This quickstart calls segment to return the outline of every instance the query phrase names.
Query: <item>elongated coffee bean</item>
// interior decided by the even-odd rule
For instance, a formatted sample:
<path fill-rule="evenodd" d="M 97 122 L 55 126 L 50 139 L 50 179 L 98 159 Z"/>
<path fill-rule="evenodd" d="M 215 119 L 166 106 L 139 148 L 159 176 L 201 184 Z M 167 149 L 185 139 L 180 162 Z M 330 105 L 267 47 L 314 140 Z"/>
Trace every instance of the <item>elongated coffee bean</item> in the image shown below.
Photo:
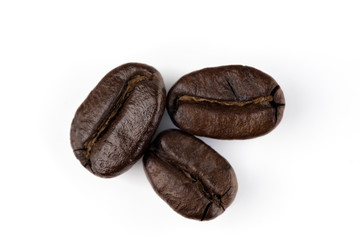
<path fill-rule="evenodd" d="M 269 132 L 277 126 L 281 120 L 285 105 L 285 101 L 283 93 L 281 89 L 274 79 L 268 75 L 254 68 L 238 65 L 230 65 L 199 70 L 183 76 L 172 88 L 169 92 L 167 102 L 167 106 L 170 117 L 177 126 L 187 132 L 192 134 L 209 137 L 223 139 L 247 139 L 263 135 Z"/>
<path fill-rule="evenodd" d="M 237 182 L 235 174 L 230 164 L 213 149 L 200 140 L 189 134 L 176 130 L 167 130 L 159 135 L 147 151 L 143 159 L 144 167 L 147 176 L 152 186 L 158 195 L 165 201 L 177 212 L 185 217 L 200 220 L 209 220 L 214 218 L 221 214 L 233 201 L 237 192 Z"/>
<path fill-rule="evenodd" d="M 135 63 L 129 63 L 118 67 L 109 72 L 98 84 L 91 92 L 78 109 L 73 120 L 71 127 L 71 145 L 76 156 L 80 161 L 83 166 L 96 175 L 103 177 L 112 177 L 120 174 L 129 168 L 141 157 L 148 146 L 158 126 L 164 111 L 166 96 L 163 80 L 159 72 L 155 69 L 147 65 Z"/>

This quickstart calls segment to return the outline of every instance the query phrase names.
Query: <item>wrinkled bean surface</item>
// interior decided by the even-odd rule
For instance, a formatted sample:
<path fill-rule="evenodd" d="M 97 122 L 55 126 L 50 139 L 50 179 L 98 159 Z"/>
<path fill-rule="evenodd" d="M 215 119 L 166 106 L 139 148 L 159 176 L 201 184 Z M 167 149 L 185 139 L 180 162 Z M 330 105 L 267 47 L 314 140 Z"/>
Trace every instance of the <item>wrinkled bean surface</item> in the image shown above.
<path fill-rule="evenodd" d="M 170 117 L 177 126 L 187 132 L 192 134 L 209 137 L 223 139 L 247 139 L 263 135 L 271 131 L 278 125 L 282 118 L 285 105 L 285 100 L 282 90 L 274 79 L 268 75 L 254 68 L 240 65 L 230 65 L 199 70 L 186 75 L 179 79 L 169 92 L 167 100 L 167 107 Z"/>
<path fill-rule="evenodd" d="M 186 217 L 199 220 L 209 220 L 214 218 L 221 214 L 233 201 L 237 192 L 237 182 L 235 174 L 229 163 L 213 149 L 200 140 L 189 134 L 176 130 L 167 130 L 159 135 L 147 151 L 143 159 L 144 167 L 147 176 L 156 193 L 177 212 Z"/>
<path fill-rule="evenodd" d="M 136 63 L 129 63 L 118 67 L 109 72 L 98 84 L 91 92 L 78 109 L 73 120 L 71 127 L 71 145 L 76 156 L 79 159 L 83 166 L 96 175 L 103 177 L 110 177 L 118 175 L 132 166 L 143 154 L 151 139 L 154 134 L 163 114 L 164 110 L 166 94 L 162 78 L 159 72 L 155 69 L 147 65 Z"/>

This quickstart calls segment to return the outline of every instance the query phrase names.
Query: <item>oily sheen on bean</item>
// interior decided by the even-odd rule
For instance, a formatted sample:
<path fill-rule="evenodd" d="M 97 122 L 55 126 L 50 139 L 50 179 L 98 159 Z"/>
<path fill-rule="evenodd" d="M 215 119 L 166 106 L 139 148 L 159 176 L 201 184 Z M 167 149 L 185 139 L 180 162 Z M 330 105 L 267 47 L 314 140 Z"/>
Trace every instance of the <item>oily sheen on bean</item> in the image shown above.
<path fill-rule="evenodd" d="M 231 65 L 218 67 L 207 68 L 190 73 L 179 79 L 169 92 L 167 99 L 167 108 L 170 116 L 173 121 L 178 127 L 187 132 L 196 135 L 222 139 L 247 139 L 263 135 L 271 131 L 278 125 L 282 118 L 285 105 L 284 95 L 280 87 L 272 77 L 254 68 L 240 65 Z"/>
<path fill-rule="evenodd" d="M 233 201 L 237 192 L 237 182 L 235 174 L 229 163 L 213 149 L 200 140 L 193 136 L 178 130 L 168 130 L 161 133 L 151 145 L 147 151 L 143 159 L 144 167 L 147 177 L 156 193 L 177 212 L 185 217 L 200 220 L 210 220 L 222 214 L 225 210 Z"/>
<path fill-rule="evenodd" d="M 144 64 L 134 63 L 128 63 L 114 69 L 107 74 L 90 93 L 77 110 L 71 126 L 71 145 L 75 155 L 80 161 L 83 166 L 96 175 L 103 177 L 112 177 L 120 174 L 129 168 L 141 157 L 148 146 L 158 126 L 164 111 L 166 96 L 163 80 L 159 72 L 152 67 Z"/>

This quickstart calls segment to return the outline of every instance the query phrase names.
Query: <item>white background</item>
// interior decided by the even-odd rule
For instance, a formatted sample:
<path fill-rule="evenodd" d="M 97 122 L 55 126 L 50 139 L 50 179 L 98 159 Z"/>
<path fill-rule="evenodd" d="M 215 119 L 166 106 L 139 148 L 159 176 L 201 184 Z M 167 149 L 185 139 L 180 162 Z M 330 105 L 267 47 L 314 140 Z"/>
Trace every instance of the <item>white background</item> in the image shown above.
<path fill-rule="evenodd" d="M 227 237 L 234 239 L 360 239 L 360 193 L 359 114 L 360 18 L 358 1 L 208 1 L 50 1 L 0 1 L 0 103 L 1 109 L 0 130 L 0 239 L 162 239 L 220 239 Z M 201 138 L 227 159 L 232 165 L 237 175 L 239 188 L 236 200 L 222 215 L 212 221 L 200 222 L 184 218 L 176 213 L 155 194 L 146 178 L 140 161 L 127 172 L 116 178 L 104 179 L 94 176 L 82 167 L 72 153 L 69 138 L 71 120 L 77 108 L 100 79 L 114 67 L 130 61 L 147 63 L 161 71 L 167 90 L 184 74 L 206 67 L 233 64 L 242 64 L 255 67 L 273 76 L 284 90 L 287 104 L 282 122 L 274 131 L 265 136 L 250 140 L 224 141 L 206 138 Z M 166 113 L 158 131 L 174 127 Z"/>

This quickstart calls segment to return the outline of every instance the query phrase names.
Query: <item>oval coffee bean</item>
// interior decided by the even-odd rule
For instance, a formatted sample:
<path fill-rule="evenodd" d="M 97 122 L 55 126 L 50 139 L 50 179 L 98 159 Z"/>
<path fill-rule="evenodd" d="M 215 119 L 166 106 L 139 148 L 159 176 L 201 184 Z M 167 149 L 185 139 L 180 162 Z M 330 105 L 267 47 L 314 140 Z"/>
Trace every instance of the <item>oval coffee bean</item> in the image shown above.
<path fill-rule="evenodd" d="M 266 74 L 254 68 L 240 65 L 230 65 L 199 70 L 186 75 L 179 79 L 169 92 L 167 102 L 167 107 L 170 117 L 177 126 L 187 132 L 192 134 L 209 137 L 223 139 L 247 139 L 263 135 L 269 132 L 277 126 L 281 120 L 285 105 L 285 101 L 283 93 L 279 86 L 273 78 Z"/>
<path fill-rule="evenodd" d="M 213 149 L 200 140 L 189 134 L 176 130 L 168 130 L 161 133 L 155 140 L 145 154 L 143 159 L 144 167 L 147 177 L 157 194 L 173 208 L 177 212 L 185 217 L 200 220 L 209 220 L 214 218 L 221 214 L 233 201 L 237 192 L 237 182 L 235 174 L 230 164 Z"/>
<path fill-rule="evenodd" d="M 159 72 L 151 66 L 137 63 L 129 63 L 118 67 L 109 72 L 98 84 L 91 92 L 78 109 L 72 122 L 71 129 L 71 145 L 76 156 L 82 164 L 86 168 L 96 175 L 103 177 L 112 177 L 120 174 L 129 168 L 141 157 L 148 146 L 158 126 L 164 111 L 166 96 L 163 80 Z"/>

